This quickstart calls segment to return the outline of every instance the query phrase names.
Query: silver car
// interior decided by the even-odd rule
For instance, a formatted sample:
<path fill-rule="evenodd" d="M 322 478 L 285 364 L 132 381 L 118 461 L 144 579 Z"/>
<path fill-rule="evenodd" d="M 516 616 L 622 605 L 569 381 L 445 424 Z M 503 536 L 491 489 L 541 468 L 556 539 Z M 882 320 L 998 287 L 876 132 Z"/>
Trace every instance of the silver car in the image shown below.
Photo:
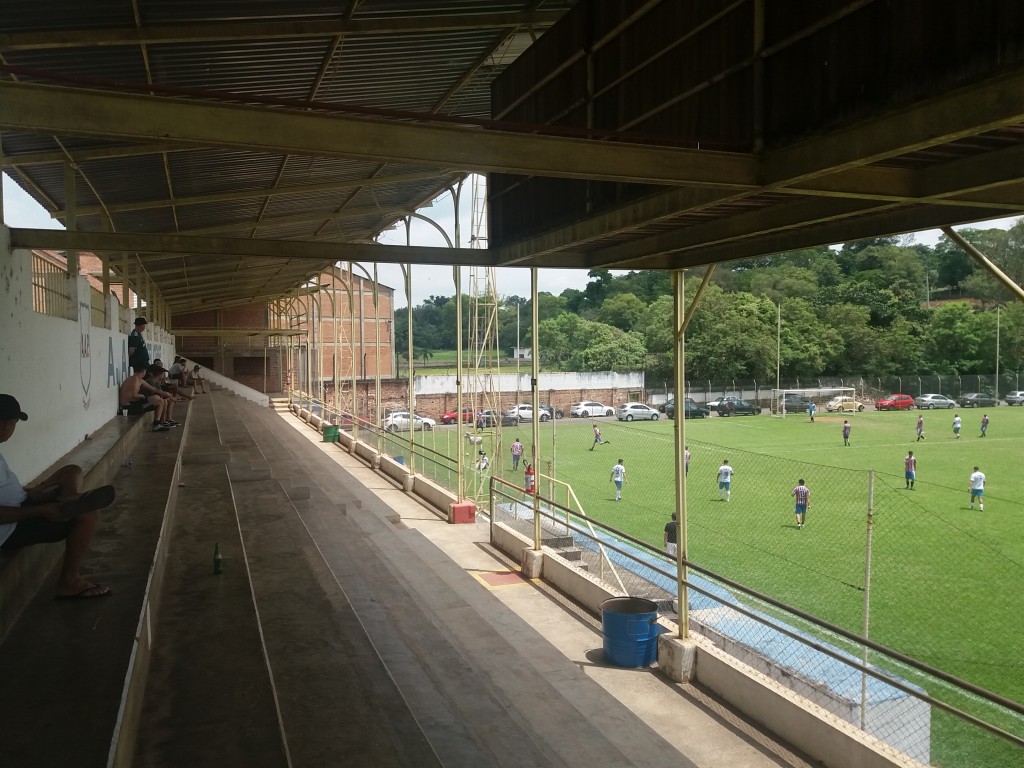
<path fill-rule="evenodd" d="M 919 409 L 937 409 L 935 408 L 950 409 L 955 408 L 957 404 L 955 401 L 941 394 L 924 394 L 914 399 L 915 406 Z"/>
<path fill-rule="evenodd" d="M 627 402 L 617 407 L 615 413 L 616 416 L 619 421 L 648 420 L 655 421 L 659 419 L 659 412 L 655 409 L 645 404 L 636 402 Z"/>

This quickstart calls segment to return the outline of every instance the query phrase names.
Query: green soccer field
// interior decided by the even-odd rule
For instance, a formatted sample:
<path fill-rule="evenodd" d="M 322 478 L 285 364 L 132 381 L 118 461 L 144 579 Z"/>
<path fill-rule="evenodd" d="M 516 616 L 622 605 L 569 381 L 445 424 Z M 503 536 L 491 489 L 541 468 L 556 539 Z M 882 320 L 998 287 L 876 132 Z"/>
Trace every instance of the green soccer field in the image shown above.
<path fill-rule="evenodd" d="M 979 438 L 980 410 L 925 411 L 925 441 L 915 442 L 916 412 L 867 412 L 847 415 L 852 425 L 851 447 L 842 446 L 842 418 L 819 412 L 813 425 L 805 415 L 714 418 L 686 421 L 686 439 L 693 455 L 687 485 L 689 555 L 695 562 L 859 633 L 863 630 L 869 469 L 874 469 L 870 622 L 871 638 L 1012 699 L 1024 700 L 1019 598 L 1024 590 L 1024 475 L 1019 468 L 1024 439 L 1024 408 L 991 408 L 988 437 Z M 564 419 L 541 428 L 541 473 L 554 452 L 556 477 L 570 484 L 589 515 L 659 546 L 664 525 L 674 507 L 673 421 L 620 423 L 612 419 L 597 420 L 608 443 L 593 450 L 590 421 Z M 812 491 L 806 527 L 796 529 L 790 492 L 802 477 Z M 984 512 L 969 509 L 968 478 L 976 464 L 987 476 Z M 730 502 L 720 500 L 716 472 L 726 457 L 735 469 Z M 616 504 L 609 472 L 620 456 L 628 470 L 622 501 Z M 903 458 L 910 449 L 919 459 L 914 490 L 906 489 Z M 519 481 L 503 455 L 493 468 L 506 479 Z M 506 443 L 520 433 L 529 452 L 529 427 L 505 431 Z M 955 412 L 964 420 L 961 438 L 955 440 L 950 426 Z"/>

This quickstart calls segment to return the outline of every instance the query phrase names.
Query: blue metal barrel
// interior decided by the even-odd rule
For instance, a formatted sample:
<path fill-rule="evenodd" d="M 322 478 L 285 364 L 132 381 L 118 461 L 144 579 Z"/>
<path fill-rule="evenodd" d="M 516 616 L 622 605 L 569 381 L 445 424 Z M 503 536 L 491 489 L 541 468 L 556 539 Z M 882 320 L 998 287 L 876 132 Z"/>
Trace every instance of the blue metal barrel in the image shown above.
<path fill-rule="evenodd" d="M 615 597 L 601 602 L 604 655 L 607 662 L 615 666 L 627 668 L 648 667 L 657 660 L 657 639 L 662 630 L 657 621 L 657 604 L 650 600 L 634 597 Z"/>

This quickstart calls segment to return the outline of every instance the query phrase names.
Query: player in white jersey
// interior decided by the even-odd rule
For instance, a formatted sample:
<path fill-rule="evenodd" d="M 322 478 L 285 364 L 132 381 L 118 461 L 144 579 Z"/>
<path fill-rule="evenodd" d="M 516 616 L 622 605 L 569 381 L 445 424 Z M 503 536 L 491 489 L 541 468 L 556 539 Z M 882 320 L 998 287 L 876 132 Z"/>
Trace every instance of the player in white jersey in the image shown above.
<path fill-rule="evenodd" d="M 617 463 L 612 468 L 610 479 L 615 484 L 616 492 L 615 501 L 621 501 L 621 495 L 622 487 L 626 479 L 626 468 L 625 470 L 623 459 L 619 458 Z"/>
<path fill-rule="evenodd" d="M 728 459 L 725 459 L 718 470 L 719 495 L 721 500 L 729 501 L 731 498 L 731 482 L 734 470 L 729 464 Z"/>

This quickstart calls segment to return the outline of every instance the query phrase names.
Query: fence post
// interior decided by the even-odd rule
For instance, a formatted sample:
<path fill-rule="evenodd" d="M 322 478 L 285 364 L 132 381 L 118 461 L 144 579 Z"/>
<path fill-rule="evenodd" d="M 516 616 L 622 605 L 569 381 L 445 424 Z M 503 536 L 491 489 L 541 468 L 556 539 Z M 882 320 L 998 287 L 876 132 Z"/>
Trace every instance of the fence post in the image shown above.
<path fill-rule="evenodd" d="M 863 623 L 862 634 L 864 638 L 869 638 L 870 618 L 870 598 L 873 526 L 874 469 L 868 471 L 868 487 L 866 525 L 866 545 L 865 566 Z M 866 722 L 868 678 L 866 673 L 862 672 L 860 719 L 860 726 L 863 731 Z M 868 666 L 868 658 L 869 652 L 867 646 L 862 645 L 862 662 L 864 666 Z"/>

